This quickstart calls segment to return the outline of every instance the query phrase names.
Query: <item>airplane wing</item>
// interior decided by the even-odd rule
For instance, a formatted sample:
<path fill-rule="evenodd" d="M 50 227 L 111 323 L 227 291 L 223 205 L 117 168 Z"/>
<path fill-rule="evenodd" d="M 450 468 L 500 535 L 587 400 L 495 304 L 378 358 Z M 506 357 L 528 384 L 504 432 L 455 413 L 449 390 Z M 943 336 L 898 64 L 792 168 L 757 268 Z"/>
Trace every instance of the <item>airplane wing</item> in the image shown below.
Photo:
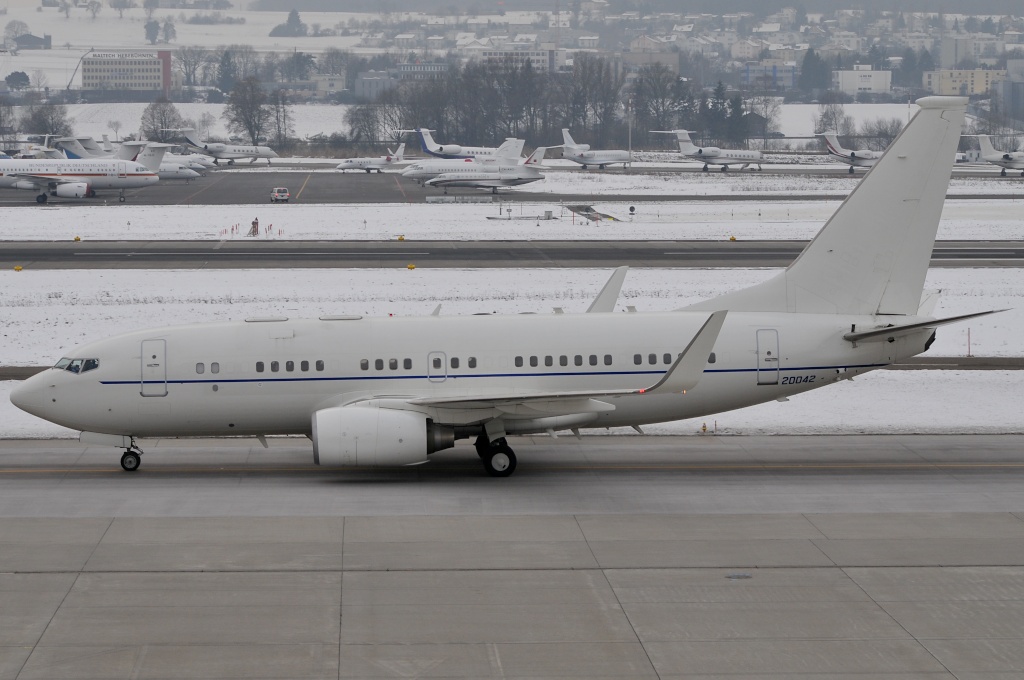
<path fill-rule="evenodd" d="M 602 398 L 624 395 L 647 394 L 681 394 L 695 387 L 701 378 L 708 359 L 723 325 L 727 311 L 717 311 L 712 313 L 673 364 L 657 383 L 648 388 L 589 391 L 498 393 L 457 396 L 415 398 L 408 400 L 408 404 L 446 408 L 475 409 L 495 409 L 511 415 L 529 416 L 586 413 L 595 413 L 614 410 L 614 406 L 601 401 Z"/>

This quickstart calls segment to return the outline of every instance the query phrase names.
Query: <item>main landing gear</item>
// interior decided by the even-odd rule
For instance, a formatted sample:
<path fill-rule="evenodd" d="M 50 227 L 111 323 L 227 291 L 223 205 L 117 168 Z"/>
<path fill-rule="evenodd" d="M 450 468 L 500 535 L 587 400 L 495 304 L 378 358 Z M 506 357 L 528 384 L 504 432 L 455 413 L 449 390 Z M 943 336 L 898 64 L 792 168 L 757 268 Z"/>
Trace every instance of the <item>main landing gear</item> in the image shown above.
<path fill-rule="evenodd" d="M 44 204 L 48 201 L 48 197 L 46 193 L 42 193 L 38 195 L 37 194 L 35 201 L 40 204 Z"/>
<path fill-rule="evenodd" d="M 121 467 L 128 472 L 134 472 L 139 468 L 141 461 L 142 450 L 136 445 L 133 438 L 130 448 L 125 450 L 125 452 L 121 458 Z"/>
<path fill-rule="evenodd" d="M 124 189 L 121 189 L 119 197 L 119 202 L 123 202 L 122 203 L 126 201 L 126 197 L 124 191 Z"/>
<path fill-rule="evenodd" d="M 484 468 L 488 475 L 495 477 L 508 477 L 515 471 L 517 462 L 516 456 L 504 437 L 491 442 L 483 435 L 477 438 L 475 445 L 477 452 L 483 463 Z"/>

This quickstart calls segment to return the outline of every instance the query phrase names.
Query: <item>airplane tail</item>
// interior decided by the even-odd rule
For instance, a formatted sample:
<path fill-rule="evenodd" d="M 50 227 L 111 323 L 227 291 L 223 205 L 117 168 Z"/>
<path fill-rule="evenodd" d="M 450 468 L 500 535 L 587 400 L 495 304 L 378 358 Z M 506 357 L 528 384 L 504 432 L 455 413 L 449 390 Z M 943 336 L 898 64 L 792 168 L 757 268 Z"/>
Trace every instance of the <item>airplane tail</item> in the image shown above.
<path fill-rule="evenodd" d="M 116 157 L 117 159 L 131 161 L 136 161 L 139 155 L 144 149 L 148 143 L 144 141 L 130 141 L 128 142 L 123 142 L 118 150 Z"/>
<path fill-rule="evenodd" d="M 395 161 L 402 162 L 404 159 L 405 144 L 403 141 L 398 147 L 395 152 L 393 156 Z"/>
<path fill-rule="evenodd" d="M 525 140 L 509 137 L 496 149 L 494 156 L 504 158 L 519 158 L 522 154 L 523 149 L 525 144 Z"/>
<path fill-rule="evenodd" d="M 536 166 L 541 164 L 544 159 L 545 153 L 550 147 L 545 147 L 541 146 L 536 148 L 534 152 L 521 163 L 525 166 Z"/>
<path fill-rule="evenodd" d="M 839 142 L 836 134 L 832 133 L 823 133 L 822 136 L 824 139 L 828 153 L 835 156 L 848 157 L 849 153 L 843 148 Z"/>
<path fill-rule="evenodd" d="M 439 146 L 432 138 L 431 130 L 427 129 L 417 128 L 416 131 L 419 135 L 423 151 L 427 153 L 431 152 L 435 148 Z"/>
<path fill-rule="evenodd" d="M 162 161 L 167 149 L 171 147 L 171 144 L 149 143 L 139 155 L 136 160 L 152 172 L 158 172 Z"/>
<path fill-rule="evenodd" d="M 1002 153 L 995 149 L 989 136 L 984 134 L 977 135 L 982 156 L 992 156 Z"/>
<path fill-rule="evenodd" d="M 675 130 L 679 151 L 684 154 L 691 153 L 698 148 L 693 143 L 690 136 L 690 131 L 686 130 Z"/>
<path fill-rule="evenodd" d="M 59 138 L 54 141 L 55 146 L 61 150 L 68 159 L 83 159 L 92 157 L 92 155 L 85 149 L 77 138 Z"/>
<path fill-rule="evenodd" d="M 859 314 L 887 314 L 910 315 L 917 314 L 968 100 L 963 97 L 935 96 L 917 100 L 920 110 L 795 261 L 779 275 L 758 285 L 691 306 L 687 310 L 721 310 Z"/>
<path fill-rule="evenodd" d="M 576 146 L 576 145 L 567 128 L 563 128 L 562 131 L 563 141 L 566 148 Z"/>
<path fill-rule="evenodd" d="M 205 149 L 206 145 L 200 140 L 196 134 L 194 129 L 190 128 L 185 128 L 178 130 L 182 134 L 190 146 L 200 149 Z"/>

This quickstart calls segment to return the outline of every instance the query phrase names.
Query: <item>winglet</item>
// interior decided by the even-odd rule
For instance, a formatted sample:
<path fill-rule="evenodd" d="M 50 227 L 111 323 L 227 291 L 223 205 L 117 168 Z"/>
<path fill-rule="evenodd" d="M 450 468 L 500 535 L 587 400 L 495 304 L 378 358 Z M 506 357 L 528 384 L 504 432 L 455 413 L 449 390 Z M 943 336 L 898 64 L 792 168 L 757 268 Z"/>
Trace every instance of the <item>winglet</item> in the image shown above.
<path fill-rule="evenodd" d="M 654 394 L 684 393 L 698 384 L 718 336 L 723 326 L 727 311 L 723 310 L 712 313 L 708 319 L 659 382 L 648 388 L 639 393 Z"/>
<path fill-rule="evenodd" d="M 629 268 L 626 265 L 615 269 L 611 276 L 587 310 L 587 313 L 604 313 L 613 312 L 622 288 L 623 283 Z"/>

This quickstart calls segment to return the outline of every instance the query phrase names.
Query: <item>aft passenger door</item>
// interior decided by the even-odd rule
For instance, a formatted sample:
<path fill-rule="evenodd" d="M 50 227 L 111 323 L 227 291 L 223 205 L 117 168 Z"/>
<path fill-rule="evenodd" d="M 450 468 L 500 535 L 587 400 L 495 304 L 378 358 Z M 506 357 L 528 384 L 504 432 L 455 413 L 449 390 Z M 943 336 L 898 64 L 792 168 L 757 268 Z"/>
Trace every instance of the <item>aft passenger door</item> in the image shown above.
<path fill-rule="evenodd" d="M 757 385 L 775 385 L 779 383 L 779 373 L 780 369 L 778 332 L 774 329 L 760 329 L 756 331 L 757 351 Z"/>
<path fill-rule="evenodd" d="M 145 397 L 161 397 L 167 395 L 166 361 L 166 341 L 162 339 L 153 339 L 151 340 L 143 340 L 141 344 L 141 375 L 140 394 Z"/>

